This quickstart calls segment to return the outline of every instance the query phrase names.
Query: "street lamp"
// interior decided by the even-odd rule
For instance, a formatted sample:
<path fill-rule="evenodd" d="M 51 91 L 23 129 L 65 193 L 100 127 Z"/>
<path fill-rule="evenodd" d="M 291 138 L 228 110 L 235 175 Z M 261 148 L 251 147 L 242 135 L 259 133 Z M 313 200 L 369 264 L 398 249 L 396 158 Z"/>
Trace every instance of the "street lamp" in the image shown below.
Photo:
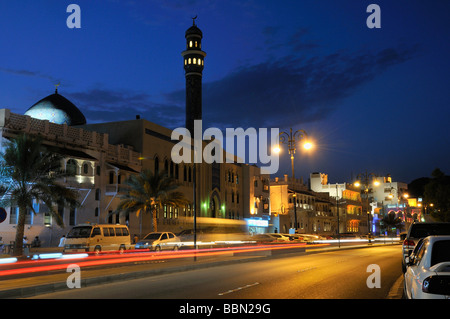
<path fill-rule="evenodd" d="M 368 242 L 371 243 L 370 234 L 371 234 L 370 227 L 370 213 L 368 209 L 369 209 L 369 192 L 371 191 L 370 184 L 371 186 L 370 180 L 372 179 L 373 183 L 372 183 L 375 187 L 380 185 L 380 182 L 377 180 L 378 176 L 373 173 L 369 173 L 366 171 L 365 173 L 361 173 L 357 175 L 357 181 L 353 184 L 357 187 L 361 187 L 364 192 L 365 194 L 366 192 L 367 204 L 367 211 L 368 233 Z"/>
<path fill-rule="evenodd" d="M 312 149 L 313 145 L 309 140 L 308 142 L 308 137 L 307 133 L 303 130 L 298 130 L 294 132 L 291 127 L 289 132 L 280 132 L 279 135 L 280 144 L 287 144 L 291 160 L 292 178 L 292 182 L 294 183 L 295 176 L 294 163 L 294 156 L 296 149 L 296 143 L 301 140 L 305 140 L 305 144 L 304 142 L 302 147 L 308 150 Z M 297 217 L 296 208 L 297 202 L 295 190 L 294 191 L 293 197 L 294 205 L 294 220 L 295 224 L 294 229 L 295 231 L 297 227 Z M 274 148 L 274 152 L 278 153 L 282 151 L 279 145 Z"/>

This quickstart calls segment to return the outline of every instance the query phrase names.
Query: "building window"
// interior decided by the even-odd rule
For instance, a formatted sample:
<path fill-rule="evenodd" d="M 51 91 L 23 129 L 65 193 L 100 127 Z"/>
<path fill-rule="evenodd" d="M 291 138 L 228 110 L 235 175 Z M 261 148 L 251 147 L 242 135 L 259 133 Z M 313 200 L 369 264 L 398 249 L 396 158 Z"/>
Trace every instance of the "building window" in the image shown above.
<path fill-rule="evenodd" d="M 75 160 L 71 159 L 67 162 L 66 166 L 66 170 L 67 174 L 72 175 L 76 175 L 77 173 L 77 164 Z"/>
<path fill-rule="evenodd" d="M 89 170 L 88 164 L 85 163 L 83 166 L 83 172 L 84 174 L 88 174 Z"/>
<path fill-rule="evenodd" d="M 193 42 L 191 41 L 189 41 L 189 47 L 192 47 L 193 46 Z"/>
<path fill-rule="evenodd" d="M 47 226 L 51 226 L 52 224 L 52 218 L 50 213 L 49 212 L 45 212 L 44 215 L 44 225 Z"/>
<path fill-rule="evenodd" d="M 169 172 L 169 164 L 167 158 L 164 162 L 164 170 L 165 174 L 167 174 L 168 176 Z"/>
<path fill-rule="evenodd" d="M 17 212 L 18 208 L 16 207 L 11 207 L 10 210 L 10 218 L 9 223 L 12 224 L 17 224 L 18 215 Z"/>
<path fill-rule="evenodd" d="M 76 223 L 76 210 L 75 208 L 71 208 L 70 210 L 69 217 L 69 224 L 70 226 L 74 226 Z"/>
<path fill-rule="evenodd" d="M 115 174 L 112 170 L 109 174 L 109 184 L 114 184 L 114 176 Z"/>
<path fill-rule="evenodd" d="M 184 65 L 187 65 L 187 59 L 184 60 Z"/>
<path fill-rule="evenodd" d="M 191 58 L 188 58 L 188 64 L 191 64 Z"/>
<path fill-rule="evenodd" d="M 58 204 L 57 209 L 58 213 L 61 218 L 61 220 L 64 220 L 64 206 L 62 204 Z"/>
<path fill-rule="evenodd" d="M 155 157 L 154 168 L 155 175 L 156 174 L 160 173 L 159 172 L 159 161 L 158 157 Z"/>

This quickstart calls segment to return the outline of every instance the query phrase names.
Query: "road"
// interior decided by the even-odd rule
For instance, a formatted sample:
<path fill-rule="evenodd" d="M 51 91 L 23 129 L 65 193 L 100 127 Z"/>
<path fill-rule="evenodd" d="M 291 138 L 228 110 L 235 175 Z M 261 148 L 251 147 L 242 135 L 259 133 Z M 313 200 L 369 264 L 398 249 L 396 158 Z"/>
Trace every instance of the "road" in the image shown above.
<path fill-rule="evenodd" d="M 75 288 L 53 293 L 39 295 L 33 298 L 45 299 L 49 298 L 76 299 L 160 299 L 315 299 L 383 299 L 387 297 L 392 286 L 401 275 L 401 245 L 389 245 L 362 249 L 350 249 L 298 255 L 293 254 L 265 260 L 261 260 L 167 274 L 89 287 Z M 378 284 L 376 278 L 380 278 L 379 287 L 370 288 L 367 283 L 374 285 Z M 377 265 L 376 271 L 369 265 Z"/>

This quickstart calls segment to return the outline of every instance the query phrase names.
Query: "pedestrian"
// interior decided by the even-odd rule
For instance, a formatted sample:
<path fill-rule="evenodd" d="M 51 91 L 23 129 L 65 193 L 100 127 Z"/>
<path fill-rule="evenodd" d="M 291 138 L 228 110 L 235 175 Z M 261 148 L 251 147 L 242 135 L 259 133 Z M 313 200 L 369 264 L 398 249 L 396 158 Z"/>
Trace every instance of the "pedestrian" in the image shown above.
<path fill-rule="evenodd" d="M 23 245 L 26 246 L 24 245 L 28 244 L 28 240 L 26 236 L 24 236 L 23 239 Z"/>
<path fill-rule="evenodd" d="M 134 242 L 132 243 L 136 244 L 137 243 L 139 239 L 137 235 L 135 234 L 133 238 L 133 239 Z"/>
<path fill-rule="evenodd" d="M 64 247 L 66 238 L 65 239 L 65 235 L 63 235 L 60 240 L 58 247 Z"/>
<path fill-rule="evenodd" d="M 41 246 L 41 242 L 38 236 L 36 236 L 31 244 L 32 247 L 39 247 Z"/>

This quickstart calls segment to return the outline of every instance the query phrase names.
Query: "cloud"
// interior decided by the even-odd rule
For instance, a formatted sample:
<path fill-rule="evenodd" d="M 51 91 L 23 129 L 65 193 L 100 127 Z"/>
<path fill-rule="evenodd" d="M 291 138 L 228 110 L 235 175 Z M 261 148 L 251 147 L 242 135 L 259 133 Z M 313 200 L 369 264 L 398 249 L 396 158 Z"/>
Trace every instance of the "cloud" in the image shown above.
<path fill-rule="evenodd" d="M 336 53 L 321 57 L 316 56 L 308 59 L 291 56 L 268 61 L 264 63 L 243 66 L 221 79 L 213 82 L 203 84 L 203 119 L 209 126 L 224 127 L 283 127 L 317 121 L 327 118 L 338 106 L 340 101 L 354 92 L 360 86 L 370 81 L 390 67 L 405 62 L 414 56 L 415 48 L 387 48 L 374 53 L 368 52 L 361 52 L 352 54 Z M 167 99 L 174 104 L 180 105 L 185 100 L 184 90 L 179 90 L 167 94 Z"/>
<path fill-rule="evenodd" d="M 119 90 L 99 88 L 94 88 L 86 91 L 70 93 L 66 94 L 71 101 L 80 108 L 87 119 L 87 123 L 94 123 L 136 119 L 136 115 L 153 122 L 172 128 L 180 126 L 184 126 L 184 108 L 182 109 L 177 105 L 172 105 L 165 103 L 157 103 L 153 101 L 151 95 L 144 93 L 127 90 Z"/>
<path fill-rule="evenodd" d="M 46 74 L 41 73 L 41 72 L 25 70 L 21 69 L 15 69 L 0 67 L 0 71 L 3 72 L 16 75 L 32 77 L 37 77 L 50 80 L 51 82 L 56 83 L 60 81 L 60 80 L 56 78 Z"/>
<path fill-rule="evenodd" d="M 292 55 L 253 65 L 244 65 L 217 81 L 203 83 L 203 113 L 204 127 L 217 127 L 223 129 L 227 127 L 276 127 L 280 128 L 318 121 L 325 119 L 339 107 L 339 103 L 358 89 L 392 66 L 405 62 L 412 58 L 416 52 L 416 47 L 403 48 L 386 48 L 376 52 L 360 52 L 351 54 L 343 52 L 330 54 L 322 57 L 316 56 L 307 59 Z M 131 119 L 138 115 L 150 121 L 169 128 L 183 127 L 185 123 L 185 88 L 164 94 L 162 101 L 156 102 L 156 98 L 146 93 L 136 92 L 128 90 L 118 90 L 99 88 L 94 88 L 87 91 L 66 94 L 81 110 L 86 116 L 88 123 L 104 122 Z"/>

